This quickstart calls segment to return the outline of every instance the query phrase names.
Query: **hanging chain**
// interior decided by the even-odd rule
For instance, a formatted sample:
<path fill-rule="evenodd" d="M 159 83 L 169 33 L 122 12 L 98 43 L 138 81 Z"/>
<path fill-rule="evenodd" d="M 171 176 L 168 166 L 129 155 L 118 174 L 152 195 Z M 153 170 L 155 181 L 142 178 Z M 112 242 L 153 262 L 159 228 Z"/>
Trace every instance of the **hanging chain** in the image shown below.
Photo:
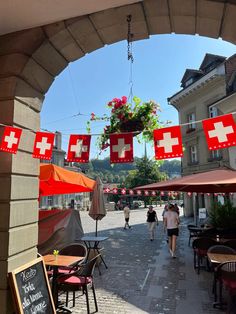
<path fill-rule="evenodd" d="M 133 34 L 131 32 L 131 23 L 132 15 L 128 15 L 127 18 L 128 27 L 127 38 L 127 52 L 128 60 L 131 60 L 131 63 L 133 63 L 134 59 L 132 52 L 132 44 Z"/>
<path fill-rule="evenodd" d="M 128 15 L 127 18 L 128 29 L 127 34 L 127 53 L 128 61 L 130 61 L 130 74 L 129 81 L 130 89 L 128 97 L 128 99 L 132 104 L 133 96 L 133 71 L 132 67 L 133 65 L 134 59 L 132 51 L 132 45 L 133 35 L 131 32 L 131 25 L 132 15 Z"/>

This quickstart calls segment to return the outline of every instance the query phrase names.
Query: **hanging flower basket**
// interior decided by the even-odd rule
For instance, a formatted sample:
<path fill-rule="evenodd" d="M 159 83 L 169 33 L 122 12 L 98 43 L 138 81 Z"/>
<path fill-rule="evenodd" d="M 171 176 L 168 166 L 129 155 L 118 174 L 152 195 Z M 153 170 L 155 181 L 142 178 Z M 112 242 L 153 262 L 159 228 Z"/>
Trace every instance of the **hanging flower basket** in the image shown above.
<path fill-rule="evenodd" d="M 115 98 L 107 104 L 108 108 L 112 111 L 111 112 L 110 116 L 106 115 L 98 118 L 93 112 L 90 119 L 87 123 L 87 130 L 90 134 L 91 128 L 91 121 L 99 121 L 103 120 L 111 122 L 110 124 L 105 126 L 104 132 L 98 139 L 97 143 L 99 148 L 103 150 L 109 147 L 109 138 L 110 134 L 115 133 L 122 133 L 133 132 L 135 136 L 142 132 L 142 139 L 147 142 L 153 140 L 153 130 L 159 128 L 163 123 L 159 121 L 159 117 L 157 113 L 160 109 L 160 105 L 151 100 L 148 102 L 144 102 L 142 103 L 140 98 L 134 96 L 133 101 L 134 105 L 127 102 L 127 98 L 128 97 L 124 96 L 120 98 Z"/>
<path fill-rule="evenodd" d="M 137 119 L 138 120 L 129 120 L 125 122 L 121 122 L 120 127 L 120 131 L 125 133 L 126 132 L 137 132 L 137 134 L 142 132 L 144 128 L 143 122 L 142 121 Z"/>

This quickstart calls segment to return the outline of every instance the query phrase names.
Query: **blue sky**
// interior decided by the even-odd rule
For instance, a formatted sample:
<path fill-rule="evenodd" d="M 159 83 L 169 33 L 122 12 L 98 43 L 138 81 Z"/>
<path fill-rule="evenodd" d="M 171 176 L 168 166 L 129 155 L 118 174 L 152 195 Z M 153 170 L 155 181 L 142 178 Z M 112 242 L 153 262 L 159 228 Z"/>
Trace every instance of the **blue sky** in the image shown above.
<path fill-rule="evenodd" d="M 70 134 L 86 134 L 86 123 L 92 112 L 99 116 L 109 112 L 105 105 L 115 97 L 128 96 L 130 91 L 130 63 L 127 59 L 127 42 L 123 41 L 100 49 L 87 55 L 81 59 L 72 63 L 57 77 L 46 95 L 41 114 L 41 128 L 54 132 L 58 131 L 62 132 L 62 147 L 66 152 Z M 162 109 L 160 116 L 161 120 L 171 120 L 173 125 L 178 124 L 178 115 L 176 110 L 167 104 L 167 98 L 180 90 L 180 82 L 186 68 L 198 69 L 206 53 L 210 53 L 229 57 L 235 53 L 235 46 L 222 40 L 210 39 L 205 37 L 184 35 L 172 35 L 156 35 L 144 40 L 133 43 L 133 50 L 134 62 L 132 67 L 133 89 L 133 95 L 140 97 L 143 101 L 154 100 L 160 104 Z M 95 121 L 92 125 L 92 133 L 102 133 L 105 123 Z M 141 157 L 144 152 L 144 144 L 139 144 L 135 142 L 134 155 Z M 95 144 L 96 137 L 92 136 L 90 158 L 96 157 L 98 150 Z M 148 157 L 154 157 L 153 147 L 148 143 Z M 108 151 L 99 158 L 110 155 Z M 78 112 L 84 115 L 74 117 Z"/>

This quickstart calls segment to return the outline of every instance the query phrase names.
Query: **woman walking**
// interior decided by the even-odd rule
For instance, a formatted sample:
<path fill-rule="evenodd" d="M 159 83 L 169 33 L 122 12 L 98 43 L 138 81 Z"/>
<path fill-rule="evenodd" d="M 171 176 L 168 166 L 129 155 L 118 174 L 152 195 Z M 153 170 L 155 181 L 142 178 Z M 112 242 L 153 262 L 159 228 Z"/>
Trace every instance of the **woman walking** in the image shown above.
<path fill-rule="evenodd" d="M 150 204 L 147 214 L 147 220 L 149 233 L 150 237 L 150 241 L 152 241 L 154 240 L 154 236 L 157 223 L 158 225 L 158 220 L 157 215 L 155 210 L 153 210 L 153 206 L 151 205 Z"/>
<path fill-rule="evenodd" d="M 175 252 L 176 250 L 176 241 L 177 237 L 179 234 L 179 227 L 178 229 L 179 223 L 179 217 L 177 213 L 173 204 L 169 204 L 168 211 L 164 213 L 164 227 L 165 231 L 167 228 L 167 234 L 169 238 L 169 247 L 170 253 L 173 258 L 176 258 Z"/>

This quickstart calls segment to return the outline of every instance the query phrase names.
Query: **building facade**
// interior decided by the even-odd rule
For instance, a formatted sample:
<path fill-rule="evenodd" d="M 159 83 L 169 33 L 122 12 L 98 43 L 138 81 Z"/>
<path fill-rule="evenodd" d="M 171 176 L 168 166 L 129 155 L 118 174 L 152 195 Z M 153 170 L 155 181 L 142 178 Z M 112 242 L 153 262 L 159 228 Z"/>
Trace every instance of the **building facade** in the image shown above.
<path fill-rule="evenodd" d="M 182 89 L 168 99 L 169 104 L 173 106 L 178 110 L 179 118 L 179 123 L 184 125 L 181 127 L 184 150 L 184 154 L 182 160 L 182 174 L 183 176 L 199 172 L 203 172 L 222 167 L 227 167 L 236 169 L 236 147 L 234 147 L 211 151 L 208 149 L 202 125 L 199 121 L 236 111 L 236 53 L 227 59 L 222 56 L 206 54 L 199 69 L 186 69 L 181 82 Z M 190 215 L 194 213 L 196 203 L 194 197 L 185 196 L 185 205 L 186 215 Z M 200 207 L 210 208 L 211 196 L 198 196 L 198 202 Z"/>

